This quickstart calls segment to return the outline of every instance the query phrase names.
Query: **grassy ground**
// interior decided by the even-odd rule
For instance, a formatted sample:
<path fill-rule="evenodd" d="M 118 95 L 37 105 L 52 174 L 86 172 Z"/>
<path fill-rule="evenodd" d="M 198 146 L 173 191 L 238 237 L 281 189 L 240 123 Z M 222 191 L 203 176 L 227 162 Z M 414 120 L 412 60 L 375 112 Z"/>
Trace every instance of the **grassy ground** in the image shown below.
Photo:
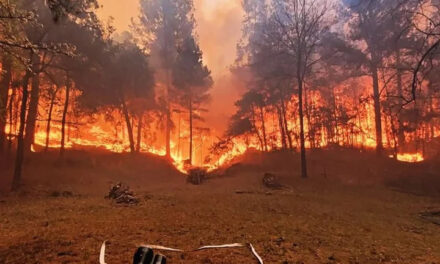
<path fill-rule="evenodd" d="M 143 243 L 156 244 L 190 250 L 204 245 L 243 242 L 251 242 L 267 263 L 440 263 L 440 227 L 419 217 L 420 212 L 440 209 L 440 201 L 436 196 L 416 195 L 393 190 L 388 187 L 373 185 L 346 185 L 333 180 L 330 173 L 325 177 L 319 177 L 315 173 L 310 180 L 298 180 L 296 170 L 281 177 L 291 188 L 280 191 L 269 191 L 260 185 L 263 171 L 261 167 L 242 165 L 228 171 L 221 177 L 215 178 L 200 186 L 193 186 L 185 183 L 183 177 L 159 161 L 155 161 L 155 170 L 163 172 L 154 174 L 150 162 L 141 166 L 127 165 L 128 159 L 119 165 L 108 161 L 114 157 L 104 157 L 84 166 L 56 165 L 42 176 L 43 168 L 30 170 L 37 165 L 30 164 L 26 173 L 26 184 L 22 193 L 0 196 L 0 263 L 97 263 L 100 245 L 104 240 L 108 240 L 107 263 L 129 263 L 137 246 Z M 170 263 L 256 263 L 248 249 L 219 249 L 210 251 L 179 253 L 166 253 Z M 140 205 L 130 207 L 117 205 L 103 198 L 109 182 L 126 178 L 141 199 Z M 86 172 L 93 176 L 95 189 L 83 185 Z M 72 197 L 60 197 L 53 194 L 53 190 L 74 192 Z M 35 185 L 39 177 L 50 177 L 52 184 Z M 110 176 L 99 178 L 99 170 Z M 238 195 L 237 190 L 245 192 Z"/>

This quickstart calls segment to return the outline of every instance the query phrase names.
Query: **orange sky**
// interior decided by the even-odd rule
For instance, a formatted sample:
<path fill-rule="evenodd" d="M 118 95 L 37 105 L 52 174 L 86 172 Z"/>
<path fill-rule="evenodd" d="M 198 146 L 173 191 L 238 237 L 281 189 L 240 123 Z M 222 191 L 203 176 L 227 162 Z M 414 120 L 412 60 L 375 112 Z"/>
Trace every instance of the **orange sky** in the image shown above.
<path fill-rule="evenodd" d="M 194 0 L 195 4 L 197 24 L 197 34 L 199 38 L 200 46 L 204 53 L 204 60 L 211 70 L 215 81 L 215 84 L 211 92 L 213 99 L 209 106 L 210 111 L 207 115 L 206 120 L 206 125 L 219 133 L 225 128 L 229 118 L 232 114 L 234 110 L 233 104 L 239 96 L 239 91 L 236 89 L 235 84 L 229 71 L 229 66 L 234 62 L 236 53 L 236 45 L 241 35 L 241 24 L 243 13 L 240 2 L 240 0 Z M 113 16 L 114 20 L 113 25 L 120 31 L 128 30 L 131 18 L 136 17 L 139 11 L 138 0 L 98 0 L 102 6 L 98 13 L 103 21 L 107 21 L 109 16 Z"/>

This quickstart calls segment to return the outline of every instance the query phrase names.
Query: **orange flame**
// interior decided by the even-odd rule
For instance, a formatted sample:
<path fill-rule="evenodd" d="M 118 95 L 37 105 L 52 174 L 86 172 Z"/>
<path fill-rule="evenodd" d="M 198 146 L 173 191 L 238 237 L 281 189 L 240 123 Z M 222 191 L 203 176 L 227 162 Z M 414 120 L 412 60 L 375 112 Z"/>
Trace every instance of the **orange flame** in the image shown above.
<path fill-rule="evenodd" d="M 416 163 L 424 161 L 424 159 L 423 154 L 419 153 L 404 153 L 400 154 L 397 154 L 397 160 L 404 162 L 412 163 Z"/>
<path fill-rule="evenodd" d="M 369 96 L 369 89 L 360 90 L 358 95 L 348 95 L 342 87 L 334 89 L 334 96 L 340 107 L 344 106 L 341 111 L 348 116 L 355 116 L 330 128 L 323 124 L 315 130 L 315 137 L 313 143 L 310 134 L 312 127 L 311 123 L 319 121 L 320 117 L 305 117 L 305 130 L 308 135 L 306 147 L 310 148 L 314 147 L 321 148 L 331 145 L 347 146 L 372 149 L 376 147 L 375 132 L 374 107 L 372 101 L 360 104 L 357 98 Z M 99 148 L 118 153 L 129 152 L 130 148 L 125 125 L 121 113 L 116 110 L 96 113 L 91 116 L 76 116 L 72 105 L 69 109 L 68 121 L 66 125 L 65 148 L 70 149 L 80 149 L 86 147 Z M 215 132 L 207 133 L 200 132 L 194 139 L 193 150 L 194 165 L 207 168 L 211 171 L 226 164 L 249 149 L 263 150 L 261 143 L 257 136 L 249 134 L 232 139 L 231 148 L 206 163 L 206 157 L 210 154 L 209 149 L 216 140 Z M 175 167 L 184 174 L 189 168 L 187 160 L 189 156 L 189 126 L 186 115 L 181 113 L 172 115 L 176 125 L 171 137 L 171 156 Z M 160 118 L 152 116 L 146 121 L 141 134 L 140 152 L 149 153 L 160 156 L 165 156 L 165 137 L 160 124 Z M 267 151 L 283 148 L 283 144 L 280 135 L 280 125 L 274 110 L 268 105 L 262 112 L 264 122 L 255 119 L 255 129 L 261 133 L 264 124 L 267 136 Z M 292 147 L 298 149 L 298 139 L 293 137 L 299 134 L 298 101 L 295 95 L 286 102 L 287 121 L 286 125 L 292 136 Z M 48 144 L 48 148 L 59 150 L 61 138 L 60 110 L 63 107 L 58 105 L 54 108 Z M 46 121 L 39 120 L 37 124 L 34 145 L 32 151 L 41 151 L 46 145 Z M 307 94 L 310 111 L 326 107 L 329 103 L 319 91 L 309 90 Z M 390 130 L 391 122 L 384 117 L 383 122 L 383 131 L 384 147 L 392 149 L 395 140 L 387 134 Z M 398 161 L 407 162 L 421 162 L 426 158 L 420 153 L 402 153 L 397 156 Z M 42 117 L 47 116 L 48 102 L 43 97 L 39 111 Z M 17 135 L 17 124 L 5 126 L 6 135 Z M 420 130 L 405 135 L 408 142 L 416 138 L 417 133 L 421 134 L 425 128 L 421 126 Z M 435 125 L 432 136 L 436 137 L 440 135 L 440 129 Z M 137 133 L 137 122 L 133 120 L 133 134 Z M 58 101 L 62 103 L 64 94 L 60 93 Z M 331 114 L 337 116 L 338 112 Z"/>

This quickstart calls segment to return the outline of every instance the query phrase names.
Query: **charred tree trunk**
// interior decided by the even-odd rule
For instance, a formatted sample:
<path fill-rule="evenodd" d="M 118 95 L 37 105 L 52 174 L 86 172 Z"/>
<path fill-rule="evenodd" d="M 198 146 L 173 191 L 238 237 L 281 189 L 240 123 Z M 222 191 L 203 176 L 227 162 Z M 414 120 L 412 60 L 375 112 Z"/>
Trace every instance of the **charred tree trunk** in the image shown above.
<path fill-rule="evenodd" d="M 64 158 L 65 150 L 65 128 L 67 117 L 68 110 L 70 97 L 70 93 L 71 85 L 69 77 L 68 78 L 66 82 L 66 91 L 65 100 L 62 118 L 61 131 L 61 143 L 60 154 L 60 158 Z"/>
<path fill-rule="evenodd" d="M 298 81 L 298 88 L 299 108 L 300 129 L 300 136 L 301 166 L 301 174 L 303 178 L 308 178 L 307 171 L 306 153 L 305 142 L 304 122 L 303 103 L 303 81 L 299 76 Z"/>
<path fill-rule="evenodd" d="M 12 93 L 9 99 L 8 109 L 9 115 L 9 124 L 10 126 L 8 138 L 7 155 L 8 159 L 10 156 L 10 154 L 12 150 L 12 145 L 13 139 L 12 132 L 16 125 L 14 123 L 14 114 L 13 116 L 14 110 L 14 103 L 16 95 L 16 90 L 18 89 L 13 88 L 12 91 Z"/>
<path fill-rule="evenodd" d="M 124 98 L 122 96 L 122 103 L 121 101 L 123 114 L 126 122 L 127 130 L 129 138 L 130 148 L 131 153 L 135 153 L 135 145 L 134 140 L 133 129 L 130 120 L 130 118 L 127 106 Z"/>
<path fill-rule="evenodd" d="M 310 146 L 313 150 L 315 147 L 315 130 L 312 123 L 311 116 L 311 112 L 309 108 L 309 103 L 308 94 L 303 84 L 304 104 L 305 116 L 306 116 L 308 127 L 309 131 L 308 129 L 309 135 L 308 133 Z"/>
<path fill-rule="evenodd" d="M 260 134 L 256 125 L 256 116 L 254 107 L 252 104 L 251 109 L 252 118 L 251 122 L 256 134 L 258 139 L 260 143 L 260 147 L 263 152 L 264 150 L 264 144 L 263 140 L 260 135 Z"/>
<path fill-rule="evenodd" d="M 48 114 L 48 118 L 46 128 L 46 135 L 45 148 L 45 152 L 47 152 L 49 147 L 50 133 L 51 129 L 51 125 L 53 109 L 57 92 L 55 91 L 52 95 Z M 58 91 L 58 88 L 57 89 Z"/>
<path fill-rule="evenodd" d="M 19 111 L 21 104 L 22 98 L 22 94 L 17 94 L 17 99 L 14 106 L 14 130 L 13 130 L 16 135 L 18 134 L 19 126 L 19 122 L 20 111 Z"/>
<path fill-rule="evenodd" d="M 383 149 L 382 127 L 381 105 L 380 100 L 379 79 L 378 74 L 378 70 L 376 65 L 373 65 L 371 71 L 372 69 L 373 91 L 374 107 L 375 115 L 375 119 L 376 141 L 376 151 L 378 155 L 382 155 Z"/>
<path fill-rule="evenodd" d="M 391 121 L 391 133 L 393 141 L 393 143 L 394 143 L 392 147 L 393 147 L 394 156 L 397 160 L 397 155 L 399 151 L 398 130 L 399 128 L 395 126 L 395 122 L 393 122 L 393 117 L 394 116 L 390 115 Z"/>
<path fill-rule="evenodd" d="M 403 95 L 402 78 L 403 72 L 402 74 L 401 61 L 401 56 L 400 51 L 397 47 L 396 57 L 397 69 L 397 89 L 399 100 L 399 106 L 403 105 Z M 398 134 L 398 147 L 400 148 L 404 146 L 405 142 L 405 138 L 404 131 L 402 123 L 402 113 L 401 109 L 399 109 L 398 120 L 398 126 L 397 130 Z"/>
<path fill-rule="evenodd" d="M 431 116 L 435 115 L 435 111 L 433 98 L 434 94 L 434 89 L 433 85 L 431 81 L 429 81 L 428 84 L 428 95 L 429 113 Z M 435 136 L 435 120 L 433 119 L 431 119 L 429 123 L 429 140 L 433 140 Z"/>
<path fill-rule="evenodd" d="M 142 142 L 142 138 L 143 120 L 143 115 L 141 114 L 139 114 L 138 121 L 137 137 L 137 141 L 136 152 L 140 154 Z"/>
<path fill-rule="evenodd" d="M 31 76 L 31 71 L 27 70 L 22 82 L 23 91 L 20 114 L 20 120 L 19 131 L 17 141 L 17 146 L 15 166 L 13 177 L 12 186 L 12 191 L 16 191 L 19 187 L 21 182 L 22 172 L 22 167 L 24 159 L 24 136 L 26 120 L 26 116 L 28 96 L 28 87 L 29 79 Z"/>
<path fill-rule="evenodd" d="M 301 175 L 303 179 L 308 177 L 307 171 L 307 167 L 305 141 L 304 120 L 303 103 L 304 81 L 305 71 L 304 73 L 303 48 L 301 42 L 297 49 L 298 58 L 297 59 L 297 69 L 296 76 L 298 88 L 298 101 L 300 128 L 300 144 L 301 166 Z"/>
<path fill-rule="evenodd" d="M 265 121 L 264 116 L 264 107 L 262 106 L 260 106 L 260 117 L 262 124 L 262 130 L 264 147 L 264 151 L 268 151 L 267 137 Z"/>
<path fill-rule="evenodd" d="M 12 62 L 10 56 L 4 55 L 2 63 L 3 72 L 2 73 L 2 78 L 0 82 L 0 154 L 4 152 L 4 148 L 6 140 L 6 135 L 5 131 L 7 120 L 7 109 L 9 90 L 12 77 Z"/>
<path fill-rule="evenodd" d="M 332 93 L 333 112 L 334 130 L 334 134 L 333 139 L 332 141 L 338 145 L 339 145 L 339 131 L 338 112 L 338 107 L 336 99 L 335 91 L 333 88 Z"/>
<path fill-rule="evenodd" d="M 38 54 L 34 54 L 32 58 L 32 69 L 34 73 L 32 77 L 32 86 L 30 96 L 29 107 L 26 125 L 25 136 L 25 151 L 30 153 L 31 146 L 34 142 L 36 121 L 38 114 L 38 109 L 40 89 L 39 70 L 40 59 Z"/>
<path fill-rule="evenodd" d="M 387 145 L 386 147 L 390 149 L 391 147 L 392 149 L 391 140 L 391 136 L 387 128 L 389 123 L 392 122 L 392 117 L 390 121 L 389 118 L 387 117 L 391 116 L 391 110 L 388 111 L 388 109 L 384 109 L 384 113 L 383 117 L 385 126 L 385 135 L 387 143 Z"/>
<path fill-rule="evenodd" d="M 288 125 L 286 114 L 286 110 L 285 101 L 283 98 L 281 101 L 281 106 L 283 121 L 285 128 L 285 130 L 289 146 L 289 149 L 293 150 L 293 144 L 292 137 L 289 130 Z"/>
<path fill-rule="evenodd" d="M 286 135 L 284 127 L 284 123 L 282 115 L 282 112 L 279 106 L 278 105 L 276 106 L 278 117 L 279 126 L 281 139 L 282 144 L 282 148 L 285 149 L 287 148 L 287 144 Z"/>

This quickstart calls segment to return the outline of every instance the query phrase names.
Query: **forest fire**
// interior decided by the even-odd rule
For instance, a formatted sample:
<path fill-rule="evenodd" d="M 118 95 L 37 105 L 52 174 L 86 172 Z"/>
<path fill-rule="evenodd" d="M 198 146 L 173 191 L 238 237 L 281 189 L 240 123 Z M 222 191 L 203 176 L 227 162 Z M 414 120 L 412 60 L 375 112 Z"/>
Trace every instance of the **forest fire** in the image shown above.
<path fill-rule="evenodd" d="M 182 173 L 193 166 L 206 167 L 213 170 L 251 149 L 267 152 L 283 149 L 298 151 L 305 157 L 305 149 L 340 147 L 375 150 L 380 154 L 384 150 L 400 153 L 407 147 L 428 143 L 440 136 L 440 123 L 434 112 L 439 103 L 433 88 L 438 82 L 431 74 L 413 94 L 421 99 L 416 103 L 406 102 L 412 73 L 401 69 L 394 65 L 405 51 L 378 51 L 378 54 L 390 54 L 371 69 L 370 54 L 364 54 L 356 61 L 349 62 L 362 73 L 344 75 L 343 66 L 324 60 L 314 67 L 307 66 L 308 62 L 291 61 L 287 63 L 269 48 L 276 42 L 261 37 L 267 33 L 282 42 L 283 34 L 277 31 L 278 25 L 272 25 L 273 21 L 260 21 L 258 15 L 283 16 L 289 14 L 276 14 L 274 9 L 255 14 L 251 10 L 262 8 L 258 3 L 248 3 L 242 7 L 246 18 L 243 27 L 251 31 L 242 36 L 249 38 L 249 43 L 239 43 L 237 53 L 242 55 L 237 57 L 230 73 L 236 81 L 232 86 L 243 87 L 241 98 L 235 104 L 236 114 L 232 116 L 225 133 L 212 130 L 213 124 L 204 124 L 204 113 L 208 111 L 210 91 L 215 85 L 196 36 L 196 22 L 191 20 L 176 24 L 180 36 L 176 36 L 157 23 L 157 19 L 145 10 L 156 6 L 148 0 L 141 8 L 135 31 L 144 33 L 137 39 L 128 33 L 123 42 L 95 37 L 107 35 L 105 27 L 85 27 L 73 23 L 70 30 L 78 35 L 63 36 L 63 42 L 70 42 L 76 49 L 43 51 L 29 59 L 36 73 L 15 71 L 9 57 L 2 60 L 2 69 L 10 73 L 4 81 L 15 86 L 6 85 L 2 128 L 10 146 L 18 147 L 22 138 L 24 151 L 41 151 L 52 149 L 69 149 L 94 147 L 117 153 L 130 152 L 148 153 L 168 157 Z M 312 44 L 309 51 L 317 58 L 333 52 L 341 60 L 353 54 L 373 52 L 361 49 L 350 39 L 336 39 L 342 36 L 333 36 L 332 42 L 344 44 L 331 46 L 321 50 Z M 420 161 L 427 157 L 423 155 L 398 154 L 398 159 L 406 161 Z M 316 17 L 315 32 L 331 28 L 322 17 Z M 173 53 L 161 44 L 162 38 L 172 39 Z M 298 69 L 291 66 L 304 63 L 304 73 L 291 74 Z M 55 37 L 64 33 L 55 27 L 51 33 Z M 51 17 L 50 11 L 42 9 L 41 17 Z M 287 46 L 283 52 L 290 53 L 296 48 Z M 322 36 L 311 36 L 303 40 L 318 39 Z M 67 58 L 62 56 L 75 52 L 80 53 Z M 361 32 L 366 41 L 370 32 Z M 149 47 L 149 55 L 143 49 L 143 45 Z M 274 55 L 267 61 L 266 53 Z M 287 24 L 280 28 L 296 27 Z M 40 23 L 53 23 L 50 19 Z M 83 24 L 95 22 L 84 20 Z M 352 9 L 353 14 L 361 11 Z M 89 32 L 93 28 L 99 32 Z M 321 72 L 317 68 L 328 69 Z M 291 39 L 299 38 L 292 34 Z"/>
<path fill-rule="evenodd" d="M 440 221 L 440 162 L 440 0 L 70 0 L 0 0 L 0 263 L 126 263 L 130 259 L 137 263 L 315 263 L 440 263 L 440 234 L 436 229 Z M 138 243 L 144 244 L 137 250 L 128 248 Z M 255 259 L 243 253 L 250 249 Z"/>
<path fill-rule="evenodd" d="M 253 131 L 235 136 L 218 153 L 216 147 L 216 138 L 213 133 L 201 130 L 194 136 L 195 146 L 193 150 L 193 165 L 204 167 L 214 170 L 226 164 L 249 149 L 256 149 L 262 151 L 270 151 L 286 148 L 299 149 L 298 137 L 299 117 L 295 115 L 296 100 L 294 96 L 285 105 L 286 110 L 294 114 L 288 119 L 285 126 L 280 126 L 279 117 L 272 107 L 255 108 L 255 118 L 251 119 Z M 68 119 L 65 125 L 65 149 L 98 148 L 117 153 L 130 152 L 130 144 L 128 138 L 126 125 L 120 112 L 116 111 L 96 112 L 92 117 L 75 115 L 74 103 L 68 110 L 72 117 Z M 314 127 L 319 120 L 311 114 L 305 121 L 306 130 L 315 133 L 307 135 L 306 148 L 325 148 L 333 144 L 343 147 L 353 147 L 363 149 L 374 149 L 376 145 L 375 137 L 369 136 L 374 133 L 374 109 L 370 103 L 364 103 L 362 108 L 356 107 L 358 118 L 349 120 L 335 130 L 330 130 L 322 124 L 317 129 Z M 173 121 L 178 124 L 171 137 L 171 157 L 174 165 L 181 173 L 186 173 L 191 166 L 188 162 L 189 127 L 188 120 L 181 117 L 182 110 L 173 116 Z M 54 115 L 50 121 L 37 121 L 34 143 L 31 150 L 35 153 L 50 149 L 54 150 L 61 149 L 62 125 Z M 161 129 L 158 129 L 159 120 L 153 116 L 148 116 L 149 121 L 156 124 L 142 127 L 141 133 L 138 137 L 139 143 L 139 152 L 152 154 L 160 156 L 166 156 L 165 144 Z M 314 92 L 310 98 L 309 104 L 310 109 L 318 109 L 325 106 L 326 102 L 318 92 Z M 419 162 L 425 160 L 421 153 L 413 154 L 398 154 L 396 159 L 406 162 Z M 391 150 L 396 143 L 392 134 L 392 130 L 385 130 L 383 135 L 385 143 Z M 6 125 L 5 131 L 9 138 L 18 133 L 18 124 Z M 40 113 L 47 112 L 45 105 L 50 105 L 50 101 L 41 98 Z M 422 125 L 417 132 L 406 134 L 406 138 L 416 137 L 426 129 Z M 347 109 L 353 108 L 353 102 L 347 98 L 341 106 Z M 63 105 L 54 105 L 52 111 L 59 114 L 62 110 Z M 434 138 L 439 136 L 439 129 L 435 128 L 429 137 Z M 61 102 L 65 101 L 65 94 L 60 93 L 56 99 Z M 392 127 L 388 120 L 384 118 L 383 127 Z M 12 119 L 17 115 L 13 110 Z M 137 128 L 133 122 L 133 128 L 136 132 Z M 362 93 L 368 94 L 366 88 Z M 18 106 L 19 95 L 16 102 Z M 288 141 L 287 134 L 291 137 Z"/>
<path fill-rule="evenodd" d="M 67 125 L 66 129 L 68 133 L 66 142 L 64 146 L 65 149 L 88 149 L 92 148 L 103 149 L 111 152 L 118 153 L 130 152 L 130 146 L 123 134 L 119 137 L 116 137 L 114 133 L 103 130 L 98 124 L 95 124 L 91 126 L 72 127 Z M 50 149 L 51 151 L 58 150 L 62 147 L 60 143 L 61 138 L 60 125 L 53 125 L 48 135 L 45 131 L 38 131 L 35 135 L 35 139 L 34 143 L 31 147 L 31 152 L 42 152 Z M 166 156 L 165 148 L 156 148 L 152 146 L 148 146 L 144 143 L 141 143 L 139 151 L 141 153 L 149 153 L 155 155 L 162 156 Z M 182 155 L 176 152 L 175 150 L 171 155 L 173 163 L 177 169 L 183 173 L 188 172 Z M 172 142 L 172 146 L 177 145 Z"/>
<path fill-rule="evenodd" d="M 404 162 L 415 163 L 424 161 L 424 158 L 422 154 L 420 153 L 404 153 L 402 154 L 397 154 L 397 160 Z"/>

